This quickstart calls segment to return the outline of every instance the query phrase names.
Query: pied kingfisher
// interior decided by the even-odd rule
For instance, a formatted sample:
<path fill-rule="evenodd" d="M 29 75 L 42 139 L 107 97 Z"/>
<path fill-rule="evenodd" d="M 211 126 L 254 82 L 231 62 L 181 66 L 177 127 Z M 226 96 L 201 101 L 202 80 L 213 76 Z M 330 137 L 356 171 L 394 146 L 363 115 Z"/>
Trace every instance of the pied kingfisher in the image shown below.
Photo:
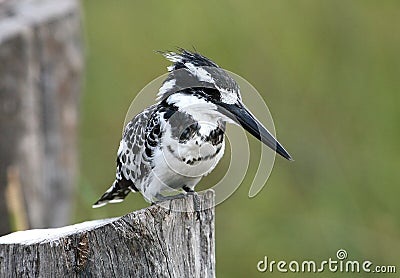
<path fill-rule="evenodd" d="M 161 194 L 170 191 L 183 189 L 187 193 L 196 194 L 194 188 L 201 178 L 211 172 L 223 155 L 225 146 L 224 135 L 226 123 L 234 123 L 241 126 L 254 136 L 286 159 L 292 160 L 291 156 L 257 119 L 252 115 L 242 102 L 239 87 L 232 77 L 215 63 L 202 55 L 179 48 L 178 53 L 172 52 L 159 52 L 174 64 L 168 68 L 169 74 L 159 90 L 156 104 L 152 105 L 136 116 L 126 125 L 117 153 L 117 159 L 116 178 L 112 185 L 92 207 L 99 207 L 109 203 L 122 202 L 129 192 L 140 192 L 148 202 L 153 203 L 164 200 L 169 197 Z M 199 207 L 195 200 L 195 208 L 197 212 Z"/>

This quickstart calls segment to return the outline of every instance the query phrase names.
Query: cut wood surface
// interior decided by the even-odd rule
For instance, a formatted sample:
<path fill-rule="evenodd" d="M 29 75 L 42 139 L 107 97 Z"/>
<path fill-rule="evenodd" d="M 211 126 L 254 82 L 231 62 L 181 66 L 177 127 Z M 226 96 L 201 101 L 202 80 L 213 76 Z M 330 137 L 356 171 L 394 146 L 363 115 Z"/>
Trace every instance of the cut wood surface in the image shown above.
<path fill-rule="evenodd" d="M 51 229 L 39 229 L 16 232 L 0 238 L 0 277 L 215 277 L 214 191 L 209 190 L 200 195 L 201 208 L 207 208 L 201 211 L 199 221 L 193 211 L 193 196 L 189 196 L 164 202 L 160 205 L 156 205 L 116 218 L 90 221 L 66 227 Z"/>

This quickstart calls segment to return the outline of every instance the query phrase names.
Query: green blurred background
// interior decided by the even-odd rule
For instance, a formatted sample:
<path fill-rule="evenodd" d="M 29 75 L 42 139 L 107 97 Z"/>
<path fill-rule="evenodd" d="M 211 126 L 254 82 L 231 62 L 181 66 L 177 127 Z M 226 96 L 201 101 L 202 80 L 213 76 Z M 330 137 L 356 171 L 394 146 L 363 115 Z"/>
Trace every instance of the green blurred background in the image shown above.
<path fill-rule="evenodd" d="M 83 7 L 87 54 L 86 84 L 81 105 L 80 144 L 80 171 L 79 186 L 76 194 L 75 221 L 80 221 L 122 215 L 148 205 L 139 194 L 131 194 L 124 203 L 94 210 L 90 207 L 111 183 L 115 175 L 115 160 L 125 114 L 133 98 L 147 83 L 165 72 L 169 63 L 152 51 L 170 49 L 179 46 L 191 49 L 193 45 L 201 53 L 213 59 L 221 66 L 244 77 L 256 87 L 268 104 L 274 119 L 278 137 L 295 158 L 295 162 L 290 163 L 278 157 L 267 185 L 257 197 L 249 199 L 247 195 L 255 163 L 251 167 L 245 182 L 232 197 L 216 208 L 216 256 L 218 277 L 244 277 L 270 275 L 257 272 L 256 265 L 265 255 L 274 260 L 323 260 L 334 257 L 339 248 L 345 248 L 352 260 L 370 260 L 375 264 L 396 265 L 399 272 L 400 242 L 400 170 L 400 108 L 400 5 L 398 1 L 195 1 L 100 1 L 84 0 Z M 205 179 L 201 184 L 211 184 L 218 174 Z M 217 171 L 224 171 L 224 162 Z"/>

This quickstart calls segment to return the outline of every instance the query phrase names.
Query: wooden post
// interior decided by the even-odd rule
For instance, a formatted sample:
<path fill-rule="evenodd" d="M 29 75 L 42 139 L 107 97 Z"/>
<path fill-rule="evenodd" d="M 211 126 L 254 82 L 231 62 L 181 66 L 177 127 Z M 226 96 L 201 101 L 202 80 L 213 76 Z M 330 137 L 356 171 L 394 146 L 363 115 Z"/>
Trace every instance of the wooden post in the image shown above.
<path fill-rule="evenodd" d="M 0 0 L 0 180 L 0 236 L 10 231 L 10 213 L 14 214 L 14 223 L 33 228 L 65 225 L 69 222 L 76 174 L 77 156 L 76 148 L 78 104 L 83 62 L 79 5 L 77 0 Z"/>
<path fill-rule="evenodd" d="M 196 215 L 193 211 L 193 197 L 189 196 L 162 203 L 162 206 L 154 206 L 117 218 L 92 221 L 56 229 L 31 230 L 14 233 L 0 238 L 0 277 L 215 277 L 214 192 L 210 190 L 200 195 L 201 208 L 206 208 L 200 212 L 200 220 L 196 220 Z"/>

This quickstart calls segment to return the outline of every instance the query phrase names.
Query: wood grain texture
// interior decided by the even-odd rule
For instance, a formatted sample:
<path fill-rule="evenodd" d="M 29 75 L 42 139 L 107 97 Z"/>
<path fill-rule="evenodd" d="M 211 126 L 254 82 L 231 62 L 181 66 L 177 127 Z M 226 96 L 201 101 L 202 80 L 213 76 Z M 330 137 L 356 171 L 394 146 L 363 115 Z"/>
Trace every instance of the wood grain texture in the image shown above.
<path fill-rule="evenodd" d="M 77 168 L 77 131 L 80 91 L 83 68 L 83 55 L 79 4 L 77 0 L 7 0 L 0 3 L 0 131 L 0 204 L 0 214 L 3 218 L 0 224 L 0 235 L 10 231 L 8 215 L 5 199 L 6 186 L 11 186 L 9 171 L 13 173 L 14 181 L 21 184 L 23 205 L 26 209 L 27 223 L 32 228 L 63 226 L 69 221 Z"/>
<path fill-rule="evenodd" d="M 93 221 L 56 229 L 30 230 L 0 237 L 0 277 L 215 277 L 214 192 L 210 190 L 200 195 L 201 207 L 210 208 L 201 211 L 200 220 L 196 220 L 196 215 L 193 211 L 193 197 L 189 196 L 164 202 L 161 206 L 156 205 L 118 218 Z"/>

